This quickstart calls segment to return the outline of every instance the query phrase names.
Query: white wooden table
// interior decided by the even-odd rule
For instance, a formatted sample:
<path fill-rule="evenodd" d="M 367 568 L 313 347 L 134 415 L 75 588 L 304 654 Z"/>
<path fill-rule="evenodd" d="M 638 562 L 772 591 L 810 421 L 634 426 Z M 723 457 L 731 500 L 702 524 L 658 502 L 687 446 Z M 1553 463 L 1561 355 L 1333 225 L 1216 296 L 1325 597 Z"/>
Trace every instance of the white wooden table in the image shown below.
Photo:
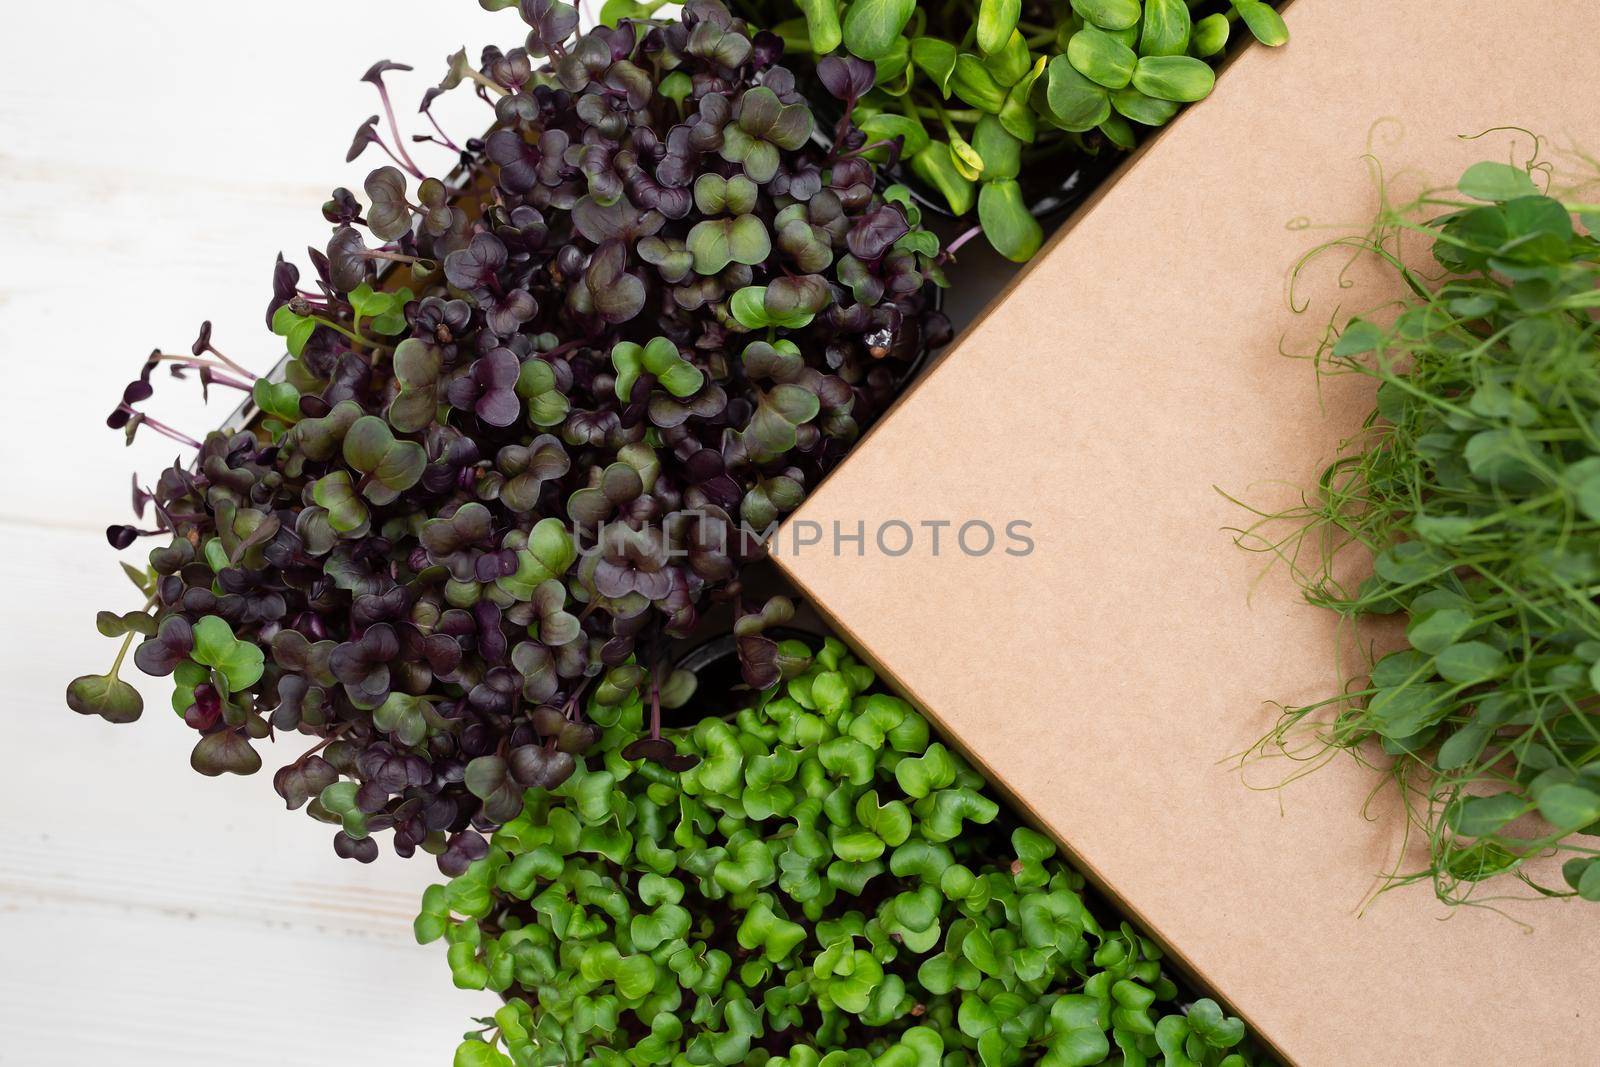
<path fill-rule="evenodd" d="M 203 317 L 215 320 L 217 345 L 236 359 L 265 369 L 282 351 L 262 323 L 274 255 L 281 250 L 305 264 L 304 246 L 327 239 L 318 208 L 336 183 L 357 189 L 378 153 L 349 166 L 342 159 L 358 122 L 379 109 L 375 92 L 357 80 L 371 61 L 387 57 L 419 68 L 391 79 L 404 122 L 453 49 L 520 40 L 515 13 L 484 14 L 472 0 L 279 0 L 271 4 L 219 4 L 205 0 L 83 0 L 9 5 L 0 39 L 0 401 L 0 661 L 7 690 L 0 746 L 0 1063 L 8 1067 L 208 1067 L 355 1064 L 443 1067 L 472 1016 L 492 1010 L 492 997 L 454 990 L 439 946 L 415 946 L 409 926 L 421 888 L 440 877 L 429 857 L 363 866 L 333 856 L 330 829 L 282 808 L 266 771 L 251 778 L 203 779 L 186 766 L 192 735 L 166 708 L 170 685 L 139 680 L 148 708 L 139 724 L 115 727 L 70 713 L 62 699 L 69 678 L 108 667 L 116 646 L 93 629 L 95 609 L 139 606 L 101 532 L 107 523 L 129 521 L 129 471 L 152 477 L 175 453 L 154 435 L 129 449 L 101 422 L 151 346 L 186 349 Z M 163 382 L 149 411 L 198 434 L 228 412 L 231 396 L 203 410 L 193 383 Z M 485 125 L 488 109 L 464 93 L 440 106 L 458 140 Z M 424 144 L 412 152 L 443 170 L 450 153 Z M 279 763 L 298 753 L 299 739 L 280 744 Z"/>

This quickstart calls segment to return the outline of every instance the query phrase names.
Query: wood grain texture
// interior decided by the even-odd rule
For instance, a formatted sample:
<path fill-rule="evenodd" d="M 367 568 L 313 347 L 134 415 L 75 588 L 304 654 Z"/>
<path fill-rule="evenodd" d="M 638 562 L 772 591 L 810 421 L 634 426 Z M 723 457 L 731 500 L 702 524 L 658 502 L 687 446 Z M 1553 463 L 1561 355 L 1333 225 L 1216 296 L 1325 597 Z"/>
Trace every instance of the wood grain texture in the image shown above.
<path fill-rule="evenodd" d="M 438 946 L 415 946 L 409 928 L 421 888 L 440 877 L 427 858 L 407 863 L 387 854 L 371 867 L 339 860 L 330 847 L 330 828 L 283 809 L 266 772 L 249 778 L 202 779 L 187 768 L 188 730 L 165 710 L 169 688 L 161 681 L 137 678 L 148 708 L 141 722 L 120 728 L 70 714 L 61 703 L 65 679 L 105 667 L 115 646 L 92 629 L 93 612 L 134 592 L 113 568 L 98 532 L 0 522 L 0 582 L 8 592 L 0 666 L 10 683 L 5 773 L 0 780 L 0 1046 L 1 1065 L 314 1065 L 336 1062 L 442 1065 L 471 1017 L 493 1009 L 488 997 L 454 990 Z M 297 754 L 308 742 L 293 737 L 266 754 L 269 770 Z"/>
<path fill-rule="evenodd" d="M 115 646 L 93 630 L 94 610 L 137 606 L 100 531 L 127 518 L 129 471 L 152 477 L 175 451 L 153 437 L 128 449 L 101 422 L 148 349 L 186 349 L 202 317 L 214 319 L 218 345 L 245 364 L 265 369 L 282 350 L 262 323 L 273 259 L 279 249 L 304 263 L 304 246 L 327 240 L 318 207 L 335 184 L 358 188 L 378 157 L 343 163 L 352 132 L 379 104 L 359 75 L 378 57 L 413 63 L 417 73 L 390 76 L 403 123 L 452 50 L 519 39 L 514 13 L 487 14 L 469 0 L 380 0 L 219 5 L 198 0 L 88 0 L 8 8 L 0 48 L 0 344 L 8 362 L 0 439 L 0 666 L 8 683 L 0 819 L 0 1063 L 7 1067 L 219 1067 L 348 1063 L 438 1067 L 492 997 L 453 990 L 440 948 L 415 946 L 409 928 L 421 887 L 440 878 L 429 859 L 361 866 L 333 856 L 330 829 L 282 808 L 265 773 L 248 779 L 203 780 L 187 768 L 188 732 L 165 710 L 168 686 L 142 682 L 148 710 L 140 724 L 115 728 L 71 715 L 62 702 L 67 679 L 108 665 Z M 164 383 L 150 410 L 198 433 L 232 410 L 230 395 L 204 409 L 192 384 Z M 489 109 L 463 92 L 437 109 L 457 139 L 481 131 Z M 413 154 L 442 174 L 452 154 L 423 144 Z M 299 740 L 282 744 L 278 763 L 299 753 Z"/>

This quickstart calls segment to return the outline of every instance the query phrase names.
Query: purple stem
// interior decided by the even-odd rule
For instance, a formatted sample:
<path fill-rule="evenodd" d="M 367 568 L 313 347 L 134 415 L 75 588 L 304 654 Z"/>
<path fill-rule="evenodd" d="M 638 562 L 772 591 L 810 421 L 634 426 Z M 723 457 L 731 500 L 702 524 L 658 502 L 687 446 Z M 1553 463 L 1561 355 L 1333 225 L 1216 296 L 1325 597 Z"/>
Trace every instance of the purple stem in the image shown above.
<path fill-rule="evenodd" d="M 575 689 L 564 704 L 563 711 L 567 718 L 572 721 L 578 720 L 579 701 L 593 678 L 585 678 Z"/>
<path fill-rule="evenodd" d="M 419 180 L 423 180 L 425 176 L 410 157 L 404 145 L 404 138 L 399 129 L 390 97 L 380 79 L 378 89 L 392 134 L 396 139 L 396 146 L 400 154 L 404 159 L 403 166 L 415 177 Z"/>
<path fill-rule="evenodd" d="M 881 148 L 893 148 L 897 147 L 896 141 L 892 140 L 879 140 L 879 141 L 868 143 L 840 158 L 852 158 L 863 155 L 868 152 Z"/>
<path fill-rule="evenodd" d="M 388 146 L 379 136 L 374 135 L 372 139 L 389 157 L 392 161 L 401 166 L 406 168 L 406 165 Z M 413 174 L 416 171 L 412 170 Z M 413 169 L 408 167 L 409 170 Z"/>
<path fill-rule="evenodd" d="M 963 245 L 982 232 L 982 225 L 975 225 L 962 233 L 949 244 L 945 250 L 946 254 L 953 256 Z"/>
<path fill-rule="evenodd" d="M 140 419 L 142 424 L 178 443 L 197 449 L 201 447 L 201 442 L 149 416 L 138 412 L 129 405 L 125 403 L 119 405 L 119 409 L 128 411 L 131 415 L 137 415 Z"/>
<path fill-rule="evenodd" d="M 212 345 L 208 343 L 206 347 L 207 351 L 236 373 L 254 382 L 257 376 L 247 369 L 221 352 Z"/>
<path fill-rule="evenodd" d="M 590 343 L 587 339 L 575 339 L 557 345 L 547 351 L 535 353 L 535 355 L 549 360 Z"/>
<path fill-rule="evenodd" d="M 462 149 L 457 145 L 453 141 L 445 132 L 430 111 L 424 113 L 439 135 L 445 146 L 459 153 Z"/>
<path fill-rule="evenodd" d="M 203 371 L 209 371 L 215 381 L 228 385 L 231 381 L 218 373 L 222 370 L 231 370 L 241 374 L 253 381 L 258 377 L 212 349 L 207 349 L 222 360 L 221 364 L 211 362 L 197 357 L 160 353 L 153 357 L 157 362 L 168 362 L 196 368 Z M 249 386 L 239 386 L 244 389 Z"/>
<path fill-rule="evenodd" d="M 384 260 L 406 264 L 414 264 L 421 262 L 419 258 L 401 253 L 384 250 L 369 250 L 365 253 L 367 258 Z"/>
<path fill-rule="evenodd" d="M 213 370 L 208 372 L 207 379 L 210 383 L 233 388 L 246 392 L 252 391 L 252 386 L 240 380 Z"/>

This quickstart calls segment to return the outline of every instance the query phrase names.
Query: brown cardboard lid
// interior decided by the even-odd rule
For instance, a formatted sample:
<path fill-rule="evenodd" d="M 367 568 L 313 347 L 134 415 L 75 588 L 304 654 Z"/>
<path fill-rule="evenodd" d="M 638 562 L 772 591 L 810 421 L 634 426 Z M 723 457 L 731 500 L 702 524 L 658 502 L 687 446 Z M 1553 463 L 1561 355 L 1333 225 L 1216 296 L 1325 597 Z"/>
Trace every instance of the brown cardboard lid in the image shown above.
<path fill-rule="evenodd" d="M 1287 572 L 1236 546 L 1231 532 L 1251 517 L 1218 490 L 1273 508 L 1292 504 L 1370 407 L 1371 393 L 1352 377 L 1318 382 L 1309 362 L 1279 352 L 1309 353 L 1331 319 L 1399 296 L 1392 279 L 1333 255 L 1313 263 L 1297 292 L 1310 306 L 1297 316 L 1285 300 L 1290 267 L 1314 244 L 1368 224 L 1379 203 L 1372 160 L 1382 163 L 1393 196 L 1451 182 L 1469 162 L 1529 149 L 1522 134 L 1458 137 L 1513 124 L 1600 153 L 1598 10 L 1582 0 L 1429 0 L 1297 0 L 1287 15 L 1293 38 L 1285 49 L 1250 48 L 1222 76 L 1213 97 L 1179 117 L 1056 241 L 778 533 L 778 561 L 838 625 L 1155 934 L 1292 1060 L 1302 1065 L 1592 1063 L 1600 1053 L 1600 910 L 1564 900 L 1505 906 L 1532 929 L 1483 908 L 1445 909 L 1425 883 L 1384 894 L 1362 909 L 1376 878 L 1399 861 L 1403 823 L 1392 789 L 1367 800 L 1379 778 L 1345 755 L 1281 790 L 1263 789 L 1297 767 L 1232 761 L 1276 722 L 1270 701 L 1305 703 L 1336 691 L 1333 618 L 1305 604 Z M 999 533 L 998 550 L 969 557 L 955 543 L 958 526 L 984 519 Z M 1004 553 L 1008 520 L 1029 520 L 1036 550 L 1018 558 Z M 926 522 L 948 521 L 935 556 Z"/>

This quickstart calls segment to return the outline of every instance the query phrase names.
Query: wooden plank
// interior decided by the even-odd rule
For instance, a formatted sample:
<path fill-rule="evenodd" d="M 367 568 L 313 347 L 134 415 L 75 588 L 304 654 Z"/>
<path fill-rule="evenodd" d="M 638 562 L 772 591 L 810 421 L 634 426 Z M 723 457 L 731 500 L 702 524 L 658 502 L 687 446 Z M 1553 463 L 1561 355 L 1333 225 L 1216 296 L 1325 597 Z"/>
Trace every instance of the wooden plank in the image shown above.
<path fill-rule="evenodd" d="M 130 469 L 151 478 L 176 450 L 154 437 L 127 450 L 100 422 L 150 347 L 186 348 L 201 318 L 214 319 L 218 343 L 243 363 L 265 369 L 282 350 L 262 322 L 274 255 L 327 239 L 317 208 L 335 184 L 358 187 L 379 156 L 342 161 L 356 124 L 378 109 L 375 92 L 357 80 L 372 60 L 386 55 L 419 68 L 391 78 L 403 123 L 454 48 L 519 39 L 517 17 L 426 0 L 331 4 L 300 0 L 222 8 L 201 0 L 96 0 L 80 5 L 33 5 L 9 13 L 0 44 L 0 187 L 0 350 L 8 354 L 7 418 L 0 424 L 0 581 L 7 591 L 0 659 L 9 687 L 7 770 L 0 783 L 0 957 L 0 1064 L 139 1067 L 447 1063 L 456 1039 L 494 998 L 454 990 L 439 947 L 416 947 L 409 926 L 421 888 L 440 877 L 429 858 L 361 866 L 333 856 L 330 829 L 282 809 L 268 775 L 207 781 L 187 768 L 188 732 L 166 709 L 167 684 L 140 680 L 149 707 L 142 723 L 118 729 L 71 715 L 61 698 L 67 679 L 107 665 L 115 647 L 93 631 L 93 611 L 136 602 L 99 530 L 126 517 Z M 192 386 L 170 382 L 151 405 L 157 416 L 200 432 L 232 410 L 231 396 L 205 409 Z M 489 116 L 484 104 L 461 92 L 437 109 L 458 138 L 478 132 Z M 424 145 L 413 151 L 442 174 L 452 155 Z M 95 57 L 90 69 L 63 60 L 67 55 Z M 299 739 L 281 746 L 282 760 L 300 751 Z"/>
<path fill-rule="evenodd" d="M 401 945 L 325 930 L 224 924 L 178 915 L 153 915 L 132 908 L 88 907 L 73 899 L 31 902 L 5 894 L 0 905 L 0 938 L 5 939 L 7 964 L 0 973 L 0 1064 L 18 1067 L 115 1065 L 122 1067 L 327 1067 L 332 1064 L 446 1065 L 474 1007 L 463 993 L 450 1005 L 448 981 L 439 982 L 442 963 Z"/>
<path fill-rule="evenodd" d="M 266 370 L 283 351 L 263 322 L 274 258 L 280 250 L 305 266 L 307 244 L 325 244 L 330 229 L 317 210 L 336 184 L 359 190 L 365 174 L 387 160 L 375 148 L 351 165 L 343 158 L 358 123 L 380 109 L 376 92 L 359 77 L 378 57 L 410 62 L 417 71 L 389 75 L 399 118 L 411 133 L 430 129 L 414 111 L 423 88 L 440 80 L 447 55 L 464 44 L 474 57 L 484 43 L 515 44 L 525 28 L 513 12 L 489 14 L 468 1 L 407 0 L 330 4 L 301 0 L 220 8 L 200 0 L 102 1 L 77 5 L 29 5 L 8 14 L 0 52 L 8 90 L 0 96 L 0 241 L 10 254 L 0 257 L 0 349 L 10 356 L 7 417 L 0 425 L 0 454 L 6 457 L 0 516 L 92 530 L 123 519 L 130 469 L 152 478 L 176 450 L 153 435 L 125 451 L 119 436 L 100 424 L 152 346 L 185 351 L 203 317 L 215 321 L 217 344 L 247 366 Z M 229 413 L 237 396 L 222 389 L 208 413 L 193 383 L 168 382 L 147 406 L 154 415 L 199 435 Z M 480 132 L 492 116 L 486 105 L 464 91 L 444 96 L 435 110 L 457 140 Z M 446 172 L 454 154 L 422 144 L 412 149 L 420 164 Z M 96 58 L 91 70 L 72 70 L 64 52 Z M 49 466 L 24 459 L 46 445 L 57 449 Z"/>
<path fill-rule="evenodd" d="M 415 946 L 409 928 L 422 887 L 441 878 L 429 857 L 406 862 L 388 853 L 370 867 L 337 859 L 331 850 L 331 828 L 286 810 L 271 789 L 269 771 L 311 743 L 294 736 L 267 753 L 268 769 L 248 778 L 203 779 L 186 766 L 193 735 L 168 709 L 168 684 L 131 674 L 147 698 L 146 715 L 136 724 L 115 727 L 71 714 L 61 699 L 66 679 L 108 665 L 115 644 L 93 631 L 96 606 L 126 607 L 135 590 L 85 561 L 104 556 L 96 534 L 0 524 L 0 584 L 8 590 L 7 633 L 0 645 L 0 666 L 11 685 L 6 774 L 0 777 L 0 856 L 0 1064 L 216 1065 L 366 1063 L 442 1065 L 472 1016 L 493 1011 L 493 997 L 454 990 L 439 946 Z"/>

